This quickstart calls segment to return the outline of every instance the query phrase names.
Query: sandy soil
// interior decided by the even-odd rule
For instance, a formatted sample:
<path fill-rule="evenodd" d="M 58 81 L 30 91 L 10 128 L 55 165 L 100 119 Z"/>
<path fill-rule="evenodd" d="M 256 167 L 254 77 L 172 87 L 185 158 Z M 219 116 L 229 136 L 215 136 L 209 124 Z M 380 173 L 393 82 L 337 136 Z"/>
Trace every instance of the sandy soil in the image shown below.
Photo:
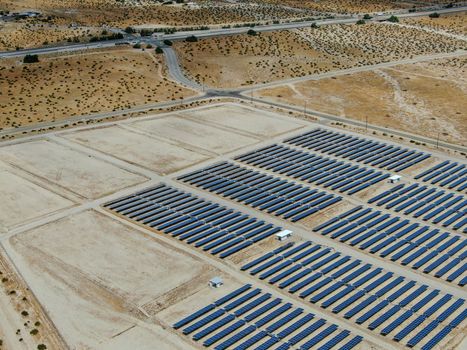
<path fill-rule="evenodd" d="M 30 349 L 37 348 L 37 345 L 42 344 L 46 345 L 48 349 L 63 349 L 65 345 L 54 326 L 50 321 L 35 297 L 28 287 L 16 271 L 7 257 L 3 248 L 0 248 L 0 305 L 2 312 L 2 317 L 0 317 L 0 338 L 2 341 L 1 349 Z"/>
<path fill-rule="evenodd" d="M 26 48 L 39 47 L 44 45 L 55 44 L 80 41 L 78 42 L 89 41 L 90 37 L 101 34 L 103 29 L 88 27 L 71 28 L 67 26 L 50 24 L 41 22 L 35 20 L 31 21 L 22 20 L 18 22 L 0 22 L 0 51 L 13 50 L 17 48 Z"/>
<path fill-rule="evenodd" d="M 195 94 L 193 91 L 183 88 L 166 78 L 165 67 L 161 57 L 153 55 L 148 51 L 115 49 L 110 51 L 104 51 L 68 56 L 49 57 L 41 56 L 40 63 L 30 64 L 23 64 L 18 60 L 0 60 L 0 112 L 3 116 L 0 120 L 0 128 L 18 127 L 45 121 L 51 121 L 78 115 L 122 109 L 137 105 L 178 99 Z"/>
<path fill-rule="evenodd" d="M 311 9 L 322 12 L 337 13 L 367 13 L 385 11 L 410 7 L 413 5 L 402 1 L 382 0 L 343 0 L 337 1 L 329 0 L 311 1 L 289 0 L 263 0 L 258 2 L 281 4 L 294 7 Z"/>
<path fill-rule="evenodd" d="M 121 169 L 115 166 L 66 147 L 46 140 L 19 144 L 0 148 L 0 157 L 3 161 L 39 177 L 44 181 L 49 181 L 54 184 L 71 191 L 74 193 L 89 199 L 98 198 L 114 192 L 121 189 L 144 182 L 146 178 Z"/>
<path fill-rule="evenodd" d="M 458 14 L 450 14 L 442 15 L 438 18 L 433 18 L 425 17 L 405 19 L 401 22 L 406 24 L 415 25 L 426 28 L 445 31 L 449 33 L 467 35 L 467 14 L 466 12 Z"/>
<path fill-rule="evenodd" d="M 3 167 L 0 162 L 0 176 L 2 180 L 0 183 L 0 210 L 0 232 L 5 231 L 6 229 L 18 224 L 35 218 L 49 214 L 73 205 L 73 203 L 57 194 L 51 192 L 46 189 L 15 174 Z"/>
<path fill-rule="evenodd" d="M 217 154 L 221 154 L 229 152 L 244 146 L 256 143 L 258 140 L 250 137 L 237 134 L 187 119 L 172 116 L 167 118 L 161 118 L 147 121 L 137 122 L 133 124 L 134 127 L 141 130 L 182 144 L 186 144 L 192 147 L 198 147 L 207 151 L 211 151 Z"/>
<path fill-rule="evenodd" d="M 196 163 L 208 159 L 205 155 L 183 148 L 173 144 L 115 126 L 115 127 L 98 128 L 67 134 L 66 138 L 92 148 L 124 160 L 132 164 L 137 164 L 155 171 L 160 174 L 167 174 L 179 170 Z"/>
<path fill-rule="evenodd" d="M 90 211 L 57 221 L 11 239 L 9 248 L 17 258 L 29 285 L 51 316 L 60 332 L 72 348 L 95 348 L 103 344 L 109 348 L 114 344 L 118 348 L 122 348 L 138 335 L 145 336 L 136 341 L 141 344 L 160 344 L 163 349 L 175 348 L 180 349 L 185 348 L 168 333 L 162 335 L 160 326 L 149 321 L 139 309 L 139 307 L 166 294 L 176 287 L 189 281 L 196 291 L 198 284 L 206 285 L 204 279 L 198 280 L 193 278 L 201 275 L 206 268 L 201 262 L 168 247 L 147 236 L 139 234 L 132 229 L 102 214 Z M 134 326 L 141 324 L 145 329 L 138 329 L 128 332 Z M 169 272 L 176 270 L 175 274 Z"/>
<path fill-rule="evenodd" d="M 220 105 L 209 108 L 204 108 L 199 110 L 183 112 L 179 114 L 193 119 L 202 121 L 206 123 L 231 129 L 237 130 L 262 137 L 271 137 L 303 127 L 303 123 L 297 123 L 279 118 L 274 114 L 262 111 L 236 105 Z"/>
<path fill-rule="evenodd" d="M 425 63 L 398 66 L 391 68 L 336 77 L 290 84 L 260 91 L 261 97 L 302 106 L 306 103 L 308 108 L 314 110 L 364 121 L 367 117 L 369 123 L 402 130 L 427 136 L 437 139 L 439 131 L 441 140 L 465 145 L 467 138 L 467 103 L 465 96 L 467 85 L 465 76 L 466 58 L 442 60 Z"/>
<path fill-rule="evenodd" d="M 333 25 L 323 26 L 317 29 L 300 29 L 270 33 L 262 33 L 256 36 L 246 34 L 220 38 L 203 39 L 195 43 L 178 42 L 174 46 L 188 75 L 200 83 L 216 87 L 235 87 L 315 74 L 415 57 L 413 56 L 455 51 L 467 47 L 465 41 L 419 29 L 373 23 L 362 25 Z"/>
<path fill-rule="evenodd" d="M 301 10 L 279 5 L 263 3 L 259 5 L 252 3 L 240 3 L 234 4 L 223 1 L 198 1 L 196 6 L 184 6 L 177 4 L 171 4 L 162 5 L 158 2 L 150 0 L 134 1 L 92 0 L 3 0 L 3 8 L 13 11 L 36 8 L 54 17 L 52 21 L 56 23 L 77 23 L 89 25 L 96 25 L 105 24 L 125 28 L 125 26 L 146 24 L 164 26 L 178 26 L 266 21 L 270 21 L 283 18 L 298 18 L 312 15 L 315 11 Z"/>

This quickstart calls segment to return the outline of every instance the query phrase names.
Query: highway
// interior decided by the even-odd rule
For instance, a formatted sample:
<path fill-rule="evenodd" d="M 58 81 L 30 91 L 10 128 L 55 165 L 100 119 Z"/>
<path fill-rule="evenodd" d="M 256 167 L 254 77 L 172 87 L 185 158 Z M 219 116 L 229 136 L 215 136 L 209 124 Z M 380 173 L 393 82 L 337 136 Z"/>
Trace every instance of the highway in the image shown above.
<path fill-rule="evenodd" d="M 124 39 L 112 40 L 81 44 L 73 44 L 40 48 L 36 48 L 13 51 L 6 51 L 0 52 L 0 58 L 18 57 L 28 54 L 37 54 L 37 55 L 68 52 L 101 48 L 110 47 L 128 42 L 147 42 L 155 39 L 144 37 L 137 37 L 127 34 Z M 258 32 L 262 32 L 302 28 L 309 27 L 313 22 L 319 25 L 342 24 L 349 24 L 354 23 L 360 19 L 359 16 L 351 17 L 299 22 L 284 23 L 254 26 L 254 30 Z M 239 28 L 214 28 L 207 30 L 186 31 L 163 35 L 163 39 L 173 40 L 171 41 L 183 40 L 193 35 L 199 38 L 205 38 L 243 34 L 250 30 L 250 27 L 241 27 Z M 401 18 L 427 16 L 436 10 L 429 11 L 425 11 L 405 13 L 398 13 L 397 16 Z M 439 13 L 442 14 L 467 11 L 467 6 L 460 6 L 452 8 L 440 8 L 435 11 Z M 371 21 L 381 21 L 390 17 L 390 15 L 385 15 L 381 16 L 375 16 Z"/>

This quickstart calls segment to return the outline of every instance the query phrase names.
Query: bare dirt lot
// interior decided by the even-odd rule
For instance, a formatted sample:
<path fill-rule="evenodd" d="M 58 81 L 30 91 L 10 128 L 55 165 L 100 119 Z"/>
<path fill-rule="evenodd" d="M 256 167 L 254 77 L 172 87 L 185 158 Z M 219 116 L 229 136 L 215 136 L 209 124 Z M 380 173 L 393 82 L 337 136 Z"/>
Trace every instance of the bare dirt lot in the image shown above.
<path fill-rule="evenodd" d="M 217 87 L 235 87 L 262 83 L 294 77 L 301 77 L 325 72 L 369 65 L 431 54 L 456 51 L 467 47 L 465 41 L 420 29 L 373 23 L 362 25 L 328 25 L 318 28 L 300 29 L 259 34 L 255 36 L 246 34 L 220 38 L 204 39 L 194 43 L 179 42 L 174 45 L 186 73 L 198 82 Z"/>
<path fill-rule="evenodd" d="M 138 308 L 143 305 L 158 298 L 177 287 L 189 281 L 196 291 L 198 283 L 205 285 L 205 279 L 197 281 L 196 277 L 200 277 L 208 267 L 181 252 L 173 250 L 154 239 L 141 234 L 102 214 L 89 211 L 60 220 L 21 235 L 10 240 L 12 253 L 16 255 L 29 285 L 54 320 L 57 327 L 72 348 L 90 347 L 95 348 L 114 338 L 113 343 L 120 343 L 117 348 L 124 348 L 126 331 L 139 324 L 146 328 L 130 332 L 130 340 L 136 340 L 136 344 L 161 344 L 162 349 L 180 349 L 185 348 L 168 333 L 161 334 L 160 326 L 148 321 Z M 138 333 L 145 338 L 134 339 Z"/>
<path fill-rule="evenodd" d="M 306 103 L 309 109 L 363 121 L 367 118 L 369 123 L 437 138 L 439 132 L 441 140 L 465 145 L 467 138 L 467 103 L 465 96 L 467 89 L 466 69 L 467 59 L 463 57 L 415 64 L 352 74 L 336 77 L 284 85 L 268 89 L 260 90 L 259 94 L 265 98 L 301 106 Z"/>
<path fill-rule="evenodd" d="M 0 60 L 0 112 L 3 116 L 0 120 L 0 128 L 17 127 L 47 121 L 53 121 L 78 115 L 122 109 L 138 105 L 178 99 L 196 94 L 195 92 L 184 88 L 166 78 L 165 67 L 161 57 L 152 54 L 148 51 L 116 49 L 69 56 L 55 56 L 49 57 L 41 56 L 39 63 L 24 64 L 18 59 Z"/>
<path fill-rule="evenodd" d="M 3 200 L 0 200 L 0 232 L 4 231 L 8 228 L 20 223 L 49 214 L 73 205 L 73 202 L 66 199 L 55 193 L 51 192 L 44 188 L 13 173 L 11 170 L 7 169 L 0 164 L 0 176 L 2 180 L 0 183 L 0 196 Z"/>
<path fill-rule="evenodd" d="M 218 154 L 222 154 L 239 148 L 246 145 L 255 143 L 259 140 L 247 136 L 241 135 L 200 123 L 188 119 L 171 116 L 167 118 L 162 118 L 134 123 L 133 126 L 141 131 L 145 131 L 158 136 L 166 138 L 175 142 L 198 148 Z"/>
<path fill-rule="evenodd" d="M 271 137 L 303 127 L 303 123 L 299 122 L 294 122 L 280 118 L 275 114 L 249 108 L 237 105 L 217 105 L 217 106 L 184 112 L 178 113 L 194 120 L 200 120 L 206 123 L 256 135 L 263 138 Z"/>
<path fill-rule="evenodd" d="M 89 199 L 99 198 L 123 188 L 140 183 L 147 179 L 142 176 L 128 172 L 115 166 L 66 147 L 49 141 L 45 140 L 19 144 L 0 148 L 0 157 L 3 161 L 39 177 L 44 181 L 48 181 Z"/>
<path fill-rule="evenodd" d="M 131 163 L 141 165 L 160 174 L 167 174 L 181 169 L 198 162 L 208 159 L 208 156 L 186 149 L 170 143 L 141 134 L 126 130 L 117 126 L 82 131 L 66 135 L 67 139 L 74 141 L 86 146 L 100 151 Z"/>

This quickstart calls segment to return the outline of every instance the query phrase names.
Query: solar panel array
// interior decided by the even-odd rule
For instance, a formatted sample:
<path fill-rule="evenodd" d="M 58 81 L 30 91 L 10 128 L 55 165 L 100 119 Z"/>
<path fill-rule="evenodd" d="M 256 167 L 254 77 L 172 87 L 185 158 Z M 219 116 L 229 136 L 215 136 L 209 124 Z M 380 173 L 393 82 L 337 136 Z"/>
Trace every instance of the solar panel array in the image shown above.
<path fill-rule="evenodd" d="M 409 186 L 399 185 L 369 200 L 369 203 L 374 203 L 378 206 L 383 206 L 387 209 L 391 209 L 398 212 L 436 224 L 440 224 L 444 227 L 451 227 L 455 230 L 460 230 L 464 227 L 463 232 L 467 232 L 467 214 L 467 199 L 462 195 L 456 195 L 436 188 L 415 184 Z"/>
<path fill-rule="evenodd" d="M 180 177 L 178 179 L 203 189 L 208 190 L 222 196 L 251 206 L 258 209 L 289 220 L 295 222 L 307 217 L 340 201 L 342 198 L 324 191 L 320 191 L 289 181 L 285 180 L 227 162 L 223 162 Z"/>
<path fill-rule="evenodd" d="M 103 206 L 127 218 L 170 235 L 220 257 L 225 258 L 251 245 L 267 238 L 279 232 L 281 228 L 249 216 L 242 213 L 205 200 L 164 184 L 156 186 L 113 201 Z"/>
<path fill-rule="evenodd" d="M 289 176 L 293 178 L 330 188 L 351 195 L 369 187 L 389 177 L 390 175 L 350 163 L 319 156 L 315 154 L 294 149 L 281 145 L 276 144 L 246 154 L 236 158 L 236 160 L 265 169 Z"/>
<path fill-rule="evenodd" d="M 319 232 L 332 238 L 358 248 L 413 268 L 446 280 L 464 286 L 467 282 L 467 264 L 463 262 L 467 254 L 467 240 L 459 236 L 415 223 L 374 210 L 358 206 L 314 228 L 313 232 Z"/>
<path fill-rule="evenodd" d="M 463 306 L 465 301 L 440 292 L 425 285 L 421 285 L 389 272 L 314 243 L 307 241 L 294 245 L 290 244 L 260 257 L 243 266 L 241 270 L 248 271 L 259 278 L 297 295 L 301 298 L 306 298 L 311 302 L 342 316 L 347 319 L 352 319 L 358 324 L 365 324 L 369 329 L 374 330 L 385 336 L 391 336 L 394 341 L 403 342 L 412 347 L 424 342 L 423 349 L 430 349 L 452 330 L 459 326 L 467 316 L 467 310 Z M 436 334 L 430 339 L 426 338 L 431 333 Z"/>
<path fill-rule="evenodd" d="M 349 331 L 340 329 L 337 325 L 329 323 L 325 320 L 310 313 L 305 313 L 303 309 L 293 307 L 292 303 L 284 303 L 282 299 L 273 297 L 270 293 L 265 293 L 259 288 L 255 289 L 248 283 L 211 304 L 191 314 L 174 324 L 173 328 L 182 330 L 183 334 L 192 336 L 194 341 L 202 341 L 205 347 L 213 346 L 217 350 L 231 349 L 240 350 L 249 348 L 263 350 L 272 348 L 279 349 L 299 348 L 304 350 L 313 349 L 326 350 L 336 348 L 350 350 L 360 343 L 364 339 L 360 336 L 352 336 Z"/>
<path fill-rule="evenodd" d="M 463 192 L 467 189 L 467 166 L 464 164 L 460 164 L 456 162 L 445 161 L 421 173 L 414 178 L 417 179 L 421 179 L 421 181 L 439 185 L 439 186 Z"/>
<path fill-rule="evenodd" d="M 310 132 L 286 140 L 287 143 L 344 158 L 384 169 L 398 172 L 410 167 L 430 157 L 432 155 L 380 142 L 348 135 L 318 128 Z"/>

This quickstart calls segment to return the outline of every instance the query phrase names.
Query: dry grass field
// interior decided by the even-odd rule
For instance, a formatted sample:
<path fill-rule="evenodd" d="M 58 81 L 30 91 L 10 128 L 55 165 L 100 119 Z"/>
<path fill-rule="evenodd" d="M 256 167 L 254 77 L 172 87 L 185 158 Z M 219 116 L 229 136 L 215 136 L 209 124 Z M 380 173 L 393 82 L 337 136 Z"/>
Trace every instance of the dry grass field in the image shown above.
<path fill-rule="evenodd" d="M 456 34 L 467 35 L 467 13 L 464 12 L 459 14 L 442 15 L 438 18 L 423 17 L 417 18 L 408 18 L 403 20 L 402 23 L 419 26 L 425 28 L 445 31 L 449 33 Z"/>
<path fill-rule="evenodd" d="M 88 41 L 90 37 L 101 34 L 102 29 L 96 28 L 74 28 L 43 23 L 35 21 L 20 21 L 18 22 L 0 22 L 0 51 L 13 50 L 17 48 L 29 48 L 52 44 L 56 44 L 77 41 Z"/>
<path fill-rule="evenodd" d="M 390 68 L 352 74 L 336 77 L 285 85 L 259 91 L 260 95 L 265 98 L 301 106 L 306 102 L 309 109 L 363 121 L 368 117 L 369 123 L 415 133 L 434 138 L 439 136 L 441 140 L 466 145 L 467 135 L 467 103 L 465 96 L 467 89 L 467 57 L 438 60 L 431 62 L 397 66 Z"/>
<path fill-rule="evenodd" d="M 128 49 L 117 49 L 108 51 L 100 51 L 70 56 L 41 56 L 39 64 L 22 64 L 19 59 L 0 60 L 0 110 L 3 117 L 0 121 L 0 128 L 17 127 L 39 122 L 57 120 L 77 115 L 122 109 L 133 106 L 170 100 L 176 100 L 195 93 L 167 79 L 162 58 L 147 51 Z"/>
<path fill-rule="evenodd" d="M 242 35 L 201 40 L 195 43 L 179 42 L 174 45 L 180 57 L 185 71 L 198 82 L 217 87 L 235 87 L 315 74 L 331 71 L 374 64 L 429 54 L 453 51 L 467 47 L 464 41 L 419 29 L 373 24 L 364 25 L 335 25 L 323 26 L 317 29 L 301 29 L 260 34 L 256 36 Z"/>

